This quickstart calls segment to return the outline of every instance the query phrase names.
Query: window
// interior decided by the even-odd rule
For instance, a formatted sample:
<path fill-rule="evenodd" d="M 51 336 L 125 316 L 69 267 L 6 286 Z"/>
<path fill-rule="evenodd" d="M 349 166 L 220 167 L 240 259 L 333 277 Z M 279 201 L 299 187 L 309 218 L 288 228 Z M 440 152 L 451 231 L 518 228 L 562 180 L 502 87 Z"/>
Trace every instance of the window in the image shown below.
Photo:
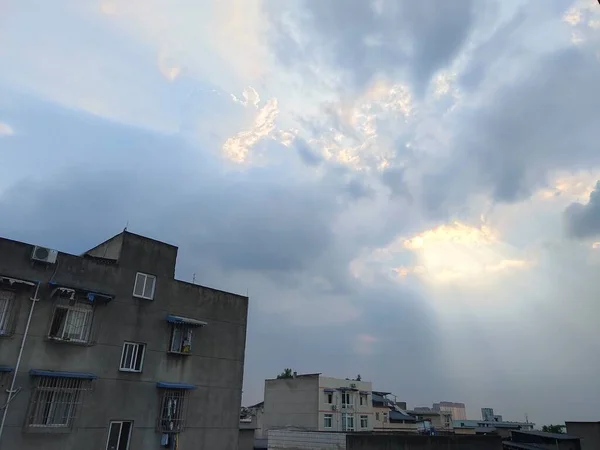
<path fill-rule="evenodd" d="M 12 331 L 11 323 L 12 309 L 14 304 L 15 292 L 0 290 L 0 336 L 10 335 Z"/>
<path fill-rule="evenodd" d="M 173 353 L 187 354 L 191 354 L 192 344 L 192 327 L 188 325 L 182 324 L 172 325 L 171 339 L 170 344 L 169 351 Z"/>
<path fill-rule="evenodd" d="M 325 392 L 325 403 L 330 404 L 334 403 L 333 402 L 333 394 L 330 392 Z"/>
<path fill-rule="evenodd" d="M 360 424 L 361 428 L 365 429 L 368 428 L 368 416 L 366 415 L 361 415 L 360 418 Z"/>
<path fill-rule="evenodd" d="M 360 394 L 360 405 L 362 406 L 367 405 L 367 399 L 368 399 L 366 394 Z"/>
<path fill-rule="evenodd" d="M 83 343 L 88 343 L 93 315 L 93 305 L 86 302 L 76 300 L 73 293 L 68 297 L 62 297 L 58 299 L 53 313 L 52 320 L 48 336 L 50 339 Z"/>
<path fill-rule="evenodd" d="M 158 423 L 158 431 L 164 433 L 175 433 L 183 431 L 185 422 L 185 411 L 187 392 L 185 389 L 165 389 L 161 399 L 161 406 Z"/>
<path fill-rule="evenodd" d="M 133 294 L 136 297 L 152 300 L 154 295 L 156 280 L 155 276 L 137 272 L 136 276 Z"/>
<path fill-rule="evenodd" d="M 342 393 L 342 405 L 351 405 L 351 396 L 350 392 L 345 391 L 343 392 Z"/>
<path fill-rule="evenodd" d="M 354 418 L 353 414 L 347 413 L 343 413 L 342 416 L 342 431 L 353 431 L 354 429 Z"/>
<path fill-rule="evenodd" d="M 81 403 L 84 391 L 89 389 L 91 385 L 89 380 L 78 378 L 66 378 L 47 376 L 37 377 L 37 383 L 32 395 L 27 425 L 32 428 L 38 428 L 42 427 L 51 428 L 67 428 L 71 426 L 76 416 L 78 408 Z"/>
<path fill-rule="evenodd" d="M 324 413 L 324 428 L 332 428 L 333 416 L 334 415 L 326 413 L 325 415 Z"/>
<path fill-rule="evenodd" d="M 380 421 L 380 413 L 378 412 L 376 412 L 375 415 L 376 420 L 379 421 Z"/>
<path fill-rule="evenodd" d="M 119 371 L 140 372 L 142 371 L 143 362 L 145 351 L 145 344 L 139 343 L 125 342 L 123 346 L 121 361 Z"/>
<path fill-rule="evenodd" d="M 128 450 L 133 422 L 131 421 L 115 421 L 110 423 L 109 430 L 109 434 L 106 447 L 106 450 Z"/>
<path fill-rule="evenodd" d="M 386 423 L 388 422 L 388 415 L 387 413 L 383 413 L 383 422 Z"/>

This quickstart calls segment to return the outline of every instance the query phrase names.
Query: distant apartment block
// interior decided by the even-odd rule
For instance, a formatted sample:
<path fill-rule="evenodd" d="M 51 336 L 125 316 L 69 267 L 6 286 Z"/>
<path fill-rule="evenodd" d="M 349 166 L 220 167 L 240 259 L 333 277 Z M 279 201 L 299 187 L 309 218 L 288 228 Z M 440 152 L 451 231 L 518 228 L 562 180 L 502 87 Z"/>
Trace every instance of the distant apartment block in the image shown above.
<path fill-rule="evenodd" d="M 443 401 L 439 403 L 434 403 L 432 408 L 434 411 L 451 412 L 453 420 L 457 420 L 466 419 L 467 415 L 466 414 L 466 408 L 464 403 L 460 403 Z"/>
<path fill-rule="evenodd" d="M 493 408 L 482 408 L 481 411 L 481 416 L 483 421 L 493 421 L 494 419 L 494 412 Z"/>
<path fill-rule="evenodd" d="M 73 255 L 0 237 L 0 405 L 6 405 L 14 374 L 14 394 L 6 412 L 6 420 L 0 442 L 0 448 L 26 450 L 63 450 L 76 449 L 121 450 L 173 448 L 207 448 L 237 450 L 248 302 L 246 297 L 174 279 L 178 247 L 127 232 L 124 232 L 79 255 Z"/>
<path fill-rule="evenodd" d="M 373 418 L 373 431 L 417 431 L 417 419 L 409 414 L 402 408 L 398 404 L 406 407 L 406 402 L 396 402 L 390 398 L 391 393 L 386 392 L 372 391 Z"/>
<path fill-rule="evenodd" d="M 483 420 L 454 420 L 453 425 L 455 434 L 466 434 L 470 435 L 475 434 L 497 434 L 504 437 L 509 437 L 511 431 L 531 431 L 535 428 L 535 423 L 527 422 L 520 422 L 498 421 L 493 420 L 489 421 Z"/>
<path fill-rule="evenodd" d="M 265 379 L 264 408 L 264 414 L 262 418 L 263 433 L 282 428 L 295 428 L 312 431 L 369 431 L 373 430 L 372 382 L 325 377 L 320 374 L 294 374 L 293 378 L 275 379 Z"/>

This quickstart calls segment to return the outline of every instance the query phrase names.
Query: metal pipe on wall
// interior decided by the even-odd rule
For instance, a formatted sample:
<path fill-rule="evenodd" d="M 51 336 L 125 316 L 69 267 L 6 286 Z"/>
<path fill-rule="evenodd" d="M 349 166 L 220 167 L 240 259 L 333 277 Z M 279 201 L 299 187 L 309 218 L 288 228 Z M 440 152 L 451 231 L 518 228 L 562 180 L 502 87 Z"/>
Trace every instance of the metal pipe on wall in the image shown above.
<path fill-rule="evenodd" d="M 35 305 L 39 300 L 38 296 L 40 284 L 38 281 L 34 295 L 30 300 L 32 301 L 25 329 L 19 351 L 10 387 L 8 391 L 8 398 L 4 408 L 2 419 L 0 423 L 0 449 L 2 445 L 2 436 L 8 410 L 12 399 L 14 398 L 16 379 L 20 365 L 30 325 Z"/>

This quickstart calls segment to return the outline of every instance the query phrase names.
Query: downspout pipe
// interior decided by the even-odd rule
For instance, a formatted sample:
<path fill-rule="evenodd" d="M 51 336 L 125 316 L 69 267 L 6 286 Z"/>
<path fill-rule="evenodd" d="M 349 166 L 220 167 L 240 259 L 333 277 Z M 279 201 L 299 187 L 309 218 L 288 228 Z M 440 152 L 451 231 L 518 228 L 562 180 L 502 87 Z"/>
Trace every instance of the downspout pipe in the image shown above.
<path fill-rule="evenodd" d="M 7 413 L 14 395 L 18 391 L 15 391 L 16 378 L 19 370 L 23 352 L 28 334 L 32 317 L 34 311 L 35 305 L 39 300 L 38 295 L 39 294 L 40 282 L 38 282 L 35 291 L 34 296 L 30 299 L 32 303 L 30 309 L 25 329 L 21 343 L 10 387 L 8 391 L 8 398 L 5 406 L 0 424 L 0 449 L 2 446 L 2 436 L 7 415 Z"/>

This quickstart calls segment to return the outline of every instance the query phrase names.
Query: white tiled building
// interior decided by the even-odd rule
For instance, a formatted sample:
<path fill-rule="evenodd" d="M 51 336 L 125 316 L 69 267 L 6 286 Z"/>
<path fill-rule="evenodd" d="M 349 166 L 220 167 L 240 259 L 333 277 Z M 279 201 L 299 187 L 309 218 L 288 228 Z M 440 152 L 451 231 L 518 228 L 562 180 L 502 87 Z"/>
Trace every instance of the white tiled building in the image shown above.
<path fill-rule="evenodd" d="M 372 382 L 325 377 L 320 374 L 305 374 L 286 379 L 271 379 L 265 381 L 265 394 L 263 426 L 265 430 L 276 429 L 291 427 L 299 429 L 314 431 L 373 431 Z"/>

